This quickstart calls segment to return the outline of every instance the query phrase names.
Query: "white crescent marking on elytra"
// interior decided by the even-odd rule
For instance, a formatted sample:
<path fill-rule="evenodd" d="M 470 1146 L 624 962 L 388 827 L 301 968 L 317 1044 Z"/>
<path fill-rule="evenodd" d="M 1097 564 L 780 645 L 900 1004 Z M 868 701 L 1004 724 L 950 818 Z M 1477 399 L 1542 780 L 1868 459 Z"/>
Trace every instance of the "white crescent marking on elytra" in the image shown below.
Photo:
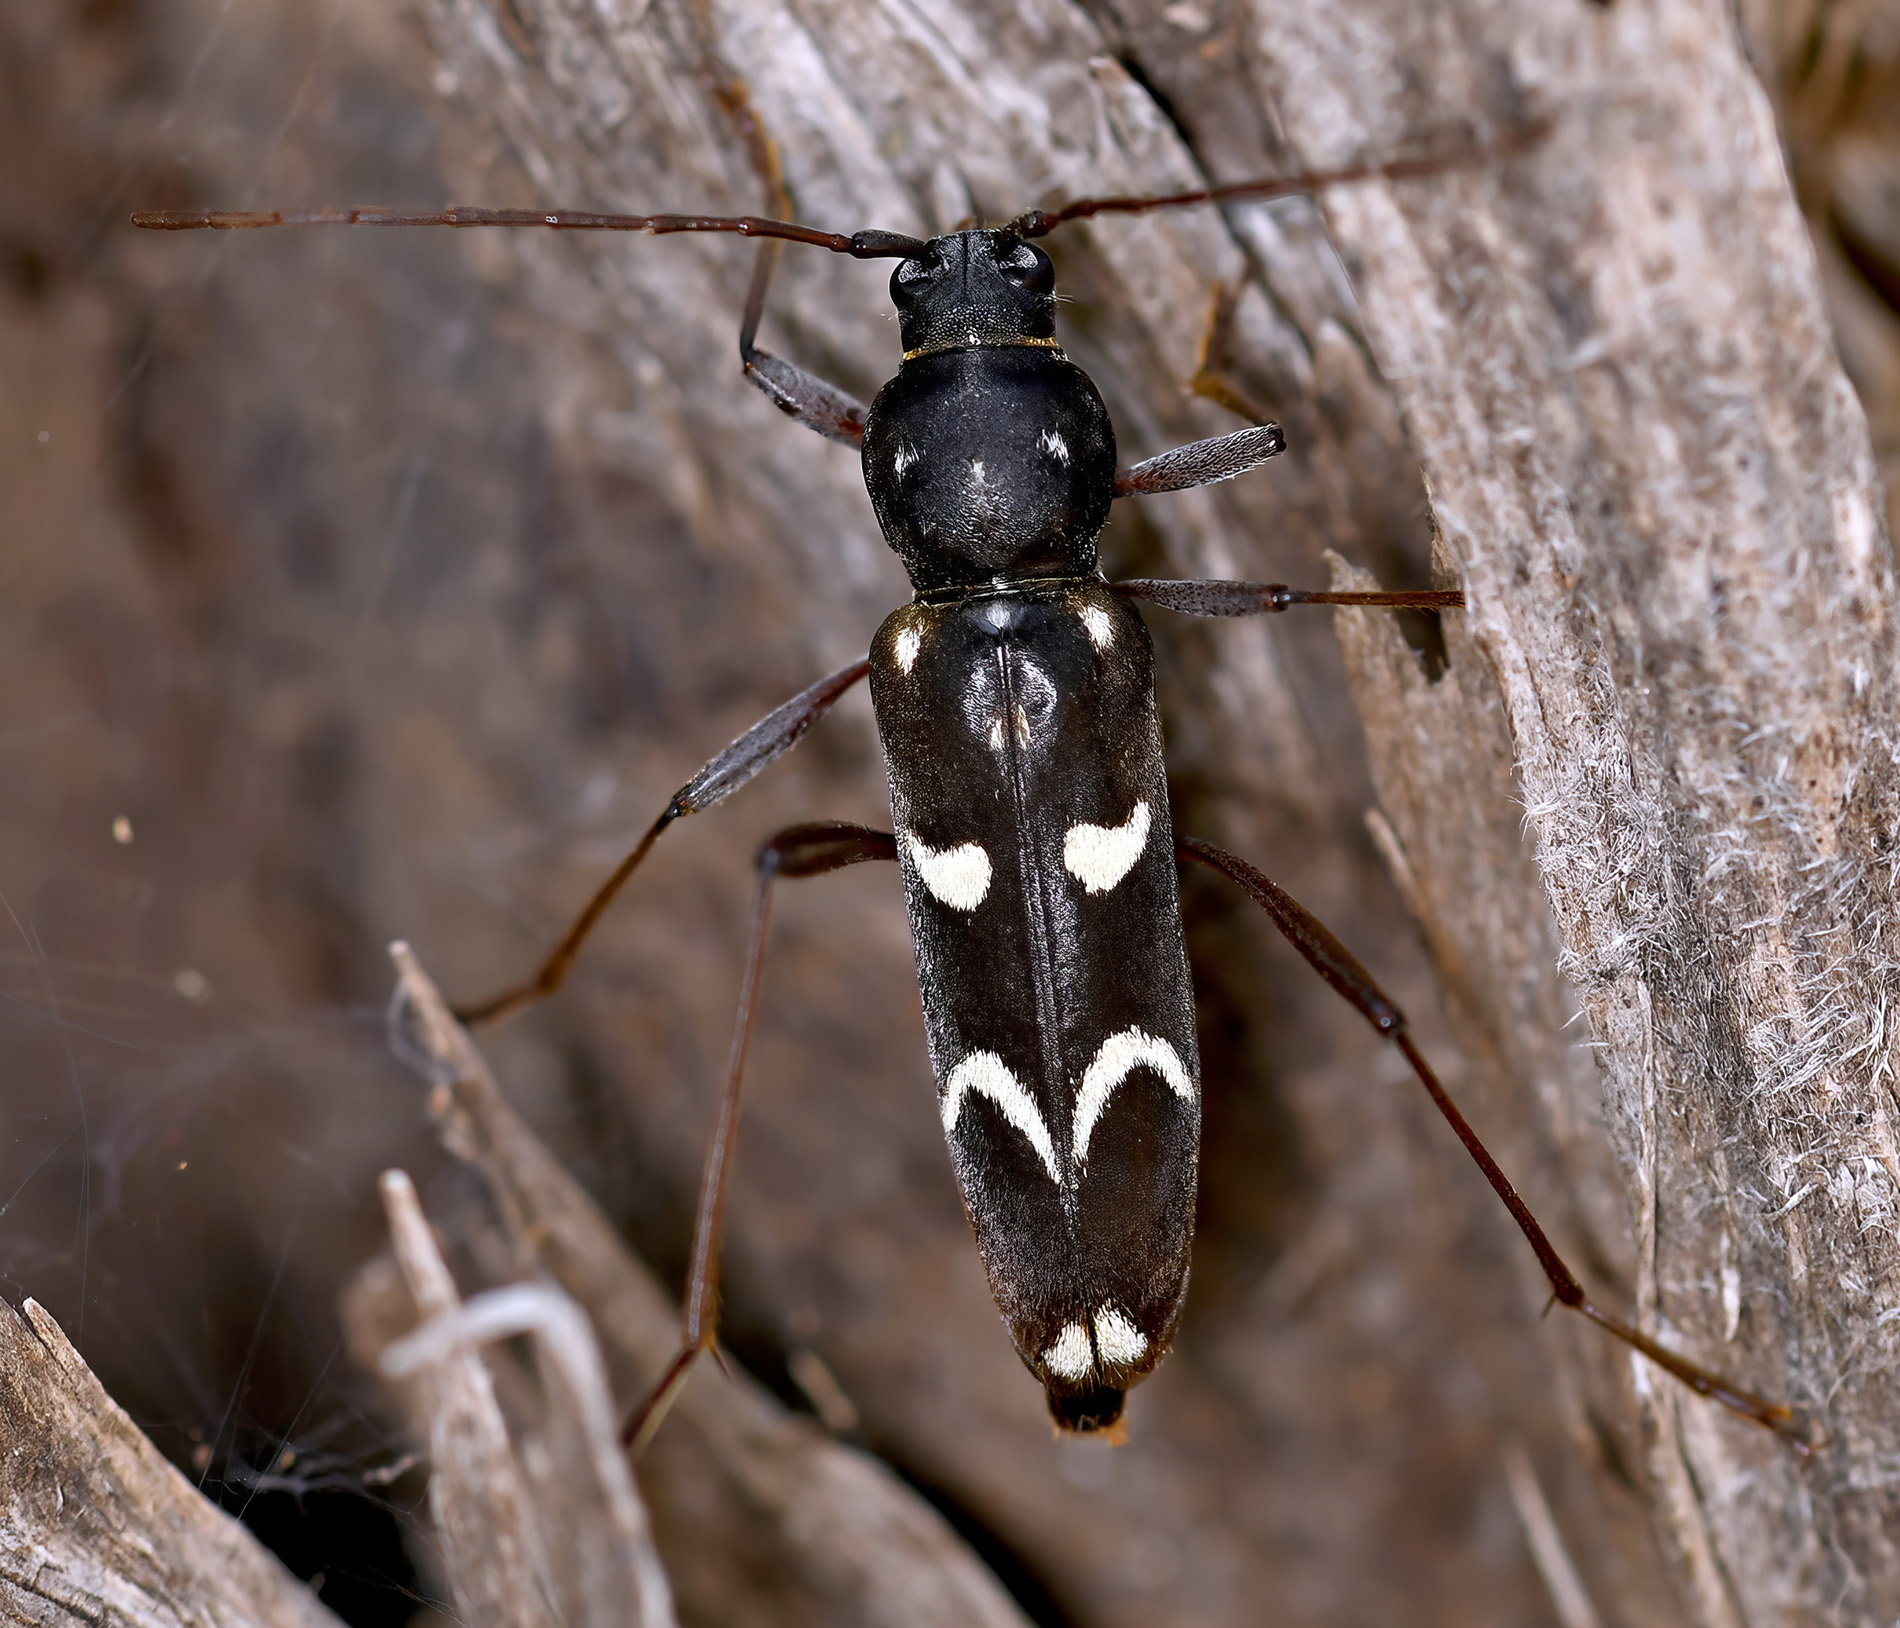
<path fill-rule="evenodd" d="M 1149 803 L 1139 800 L 1127 820 L 1115 828 L 1079 823 L 1068 831 L 1064 840 L 1064 865 L 1090 895 L 1105 892 L 1116 886 L 1134 866 L 1143 851 L 1152 826 Z"/>
<path fill-rule="evenodd" d="M 1097 1344 L 1104 1364 L 1130 1366 L 1139 1362 L 1148 1349 L 1148 1339 L 1119 1308 L 1107 1303 L 1096 1312 L 1093 1322 Z"/>
<path fill-rule="evenodd" d="M 906 627 L 899 632 L 894 641 L 893 651 L 896 662 L 903 673 L 908 675 L 914 666 L 921 644 L 921 633 L 916 627 Z"/>
<path fill-rule="evenodd" d="M 1029 1092 L 994 1052 L 982 1051 L 966 1056 L 950 1073 L 945 1082 L 941 1110 L 946 1137 L 954 1131 L 964 1096 L 973 1091 L 994 1101 L 1008 1121 L 1024 1134 L 1037 1152 L 1052 1180 L 1061 1184 L 1050 1134 Z"/>
<path fill-rule="evenodd" d="M 974 911 L 987 895 L 992 877 L 992 864 L 986 852 L 979 844 L 969 842 L 943 850 L 933 850 L 907 828 L 902 834 L 910 857 L 928 891 L 943 904 L 959 910 Z"/>
<path fill-rule="evenodd" d="M 1173 1045 L 1134 1026 L 1105 1039 L 1087 1070 L 1077 1095 L 1073 1127 L 1073 1160 L 1079 1169 L 1085 1162 L 1092 1131 L 1113 1092 L 1130 1072 L 1143 1065 L 1153 1068 L 1180 1098 L 1193 1100 L 1196 1086 Z"/>
<path fill-rule="evenodd" d="M 1075 1380 L 1087 1375 L 1094 1366 L 1094 1357 L 1087 1330 L 1080 1323 L 1070 1323 L 1063 1328 L 1041 1359 L 1045 1367 L 1060 1378 Z"/>

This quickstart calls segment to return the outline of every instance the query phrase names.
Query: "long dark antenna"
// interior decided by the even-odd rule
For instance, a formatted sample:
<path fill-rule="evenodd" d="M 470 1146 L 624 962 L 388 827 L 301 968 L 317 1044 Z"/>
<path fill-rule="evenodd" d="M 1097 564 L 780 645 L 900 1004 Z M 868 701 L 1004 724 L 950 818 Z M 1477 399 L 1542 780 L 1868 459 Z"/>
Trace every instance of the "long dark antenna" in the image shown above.
<path fill-rule="evenodd" d="M 924 240 L 873 228 L 846 235 L 759 216 L 641 215 L 455 207 L 437 212 L 408 212 L 381 207 L 298 211 L 177 210 L 134 213 L 132 224 L 147 230 L 237 230 L 306 226 L 375 226 L 536 227 L 555 230 L 640 232 L 650 234 L 719 233 L 800 243 L 860 259 L 920 257 L 928 248 Z M 1023 237 L 1041 237 L 1065 222 L 1105 214 L 1137 214 L 1153 210 L 1298 195 L 1336 185 L 1373 180 L 1407 180 L 1507 157 L 1545 135 L 1551 121 L 1540 117 L 1490 144 L 1416 158 L 1266 178 L 1159 196 L 1111 196 L 1077 199 L 1055 211 L 1029 210 L 1008 223 L 1007 229 Z"/>
<path fill-rule="evenodd" d="M 1145 197 L 1118 195 L 1077 199 L 1055 211 L 1030 210 L 1010 221 L 1008 229 L 1022 237 L 1037 238 L 1070 221 L 1105 214 L 1136 214 L 1158 209 L 1269 199 L 1311 193 L 1331 186 L 1373 180 L 1406 181 L 1509 156 L 1539 140 L 1550 128 L 1549 118 L 1538 118 L 1488 144 L 1415 158 L 1259 179 L 1172 194 Z"/>
<path fill-rule="evenodd" d="M 871 229 L 847 235 L 756 216 L 640 215 L 455 207 L 439 212 L 407 212 L 379 207 L 299 211 L 241 211 L 185 210 L 135 213 L 131 220 L 136 227 L 151 230 L 236 230 L 306 226 L 383 226 L 538 227 L 557 230 L 644 232 L 655 236 L 679 233 L 720 233 L 797 242 L 862 259 L 917 257 L 928 247 L 923 241 L 895 232 Z"/>

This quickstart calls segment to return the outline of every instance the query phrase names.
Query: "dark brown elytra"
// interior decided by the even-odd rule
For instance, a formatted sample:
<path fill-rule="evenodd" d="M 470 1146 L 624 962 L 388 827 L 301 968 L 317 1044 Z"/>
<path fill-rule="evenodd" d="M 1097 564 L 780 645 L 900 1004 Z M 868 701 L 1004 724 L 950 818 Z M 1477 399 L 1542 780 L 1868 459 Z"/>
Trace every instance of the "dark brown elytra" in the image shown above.
<path fill-rule="evenodd" d="M 1148 643 L 1136 602 L 1195 617 L 1255 616 L 1311 603 L 1441 611 L 1464 606 L 1460 591 L 1329 593 L 1230 581 L 1104 581 L 1095 542 L 1113 500 L 1197 487 L 1241 475 L 1284 449 L 1278 426 L 1260 424 L 1118 469 L 1107 410 L 1057 342 L 1053 267 L 1033 241 L 1072 219 L 1273 198 L 1361 181 L 1405 182 L 1462 163 L 1501 161 L 1542 134 L 1536 123 L 1460 152 L 1157 196 L 1088 198 L 927 241 L 887 231 L 827 232 L 770 217 L 468 209 L 166 212 L 132 217 L 141 228 L 240 230 L 282 225 L 525 226 L 559 230 L 724 233 L 763 240 L 738 337 L 746 375 L 791 418 L 861 451 L 876 517 L 917 591 L 880 629 L 869 656 L 814 684 L 735 740 L 681 788 L 529 980 L 459 1013 L 470 1024 L 494 1021 L 558 989 L 590 931 L 671 822 L 722 802 L 794 745 L 856 682 L 869 676 L 891 788 L 894 834 L 834 823 L 793 826 L 764 843 L 737 1022 L 699 1200 L 680 1352 L 625 1426 L 636 1453 L 653 1434 L 697 1356 L 715 1346 L 720 1228 L 775 883 L 880 859 L 902 871 L 946 1138 L 998 1305 L 1059 1426 L 1093 1432 L 1117 1426 L 1126 1392 L 1165 1355 L 1184 1297 L 1200 1136 L 1198 1064 L 1176 889 L 1177 862 L 1205 865 L 1245 890 L 1321 977 L 1399 1050 L 1535 1252 L 1556 1301 L 1577 1311 L 1697 1391 L 1808 1450 L 1792 1412 L 1684 1359 L 1594 1304 L 1413 1043 L 1401 1012 L 1327 928 L 1245 860 L 1170 830 Z M 869 407 L 755 345 L 779 245 L 791 241 L 859 259 L 892 258 L 904 364 Z"/>

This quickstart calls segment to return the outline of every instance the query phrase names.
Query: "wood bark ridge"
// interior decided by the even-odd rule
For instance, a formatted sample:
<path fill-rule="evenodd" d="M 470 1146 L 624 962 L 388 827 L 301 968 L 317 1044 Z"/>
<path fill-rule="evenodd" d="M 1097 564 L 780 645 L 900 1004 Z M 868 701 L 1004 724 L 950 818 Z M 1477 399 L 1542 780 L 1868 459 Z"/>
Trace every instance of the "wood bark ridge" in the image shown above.
<path fill-rule="evenodd" d="M 1471 600 L 1463 640 L 1495 681 L 1563 960 L 1589 1022 L 1636 1231 L 1637 1305 L 1644 1323 L 1813 1413 L 1821 1445 L 1803 1460 L 1638 1372 L 1653 1504 L 1701 1621 L 1890 1620 L 1900 1596 L 1894 1535 L 1896 1251 L 1893 1045 L 1896 683 L 1893 566 L 1863 417 L 1834 357 L 1810 247 L 1786 185 L 1770 107 L 1720 5 L 1460 8 L 1451 31 L 1401 8 L 1361 7 L 1350 31 L 1335 12 L 1277 12 L 1268 29 L 1278 101 L 1302 158 L 1319 165 L 1381 144 L 1441 108 L 1548 111 L 1553 133 L 1524 163 L 1417 197 L 1367 189 L 1327 201 L 1383 371 L 1404 404 L 1443 536 Z M 1414 745 L 1397 737 L 1417 689 L 1361 631 L 1360 686 L 1386 799 L 1407 848 L 1434 856 L 1482 815 L 1444 779 L 1421 801 Z M 1466 897 L 1496 903 L 1478 865 L 1436 874 L 1424 915 L 1435 942 L 1470 937 Z M 1480 942 L 1439 956 L 1462 986 L 1505 990 L 1525 973 Z M 1516 993 L 1477 1001 L 1507 1033 L 1523 1010 Z M 1523 919 L 1501 913 L 1499 944 Z"/>
<path fill-rule="evenodd" d="M 0 1619 L 42 1626 L 83 1623 L 114 1628 L 338 1628 L 338 1619 L 236 1520 L 218 1510 L 170 1464 L 104 1390 L 45 1309 L 29 1299 L 18 1311 L 0 1306 Z"/>

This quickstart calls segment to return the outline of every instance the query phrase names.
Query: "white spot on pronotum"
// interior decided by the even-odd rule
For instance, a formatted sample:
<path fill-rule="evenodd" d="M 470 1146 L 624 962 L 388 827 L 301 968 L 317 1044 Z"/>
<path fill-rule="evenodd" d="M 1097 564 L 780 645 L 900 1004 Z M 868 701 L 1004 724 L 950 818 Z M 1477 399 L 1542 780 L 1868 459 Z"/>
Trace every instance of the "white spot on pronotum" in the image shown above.
<path fill-rule="evenodd" d="M 1072 1323 L 1065 1326 L 1043 1356 L 1043 1364 L 1050 1372 L 1063 1379 L 1077 1380 L 1085 1376 L 1093 1369 L 1093 1354 L 1087 1330 L 1080 1323 Z"/>
<path fill-rule="evenodd" d="M 901 671 L 908 676 L 914 666 L 921 644 L 921 633 L 916 627 L 906 627 L 899 632 L 894 641 L 893 650 L 894 657 Z"/>
<path fill-rule="evenodd" d="M 978 843 L 970 842 L 942 850 L 933 850 L 910 831 L 905 829 L 903 836 L 911 860 L 928 891 L 942 903 L 958 910 L 973 911 L 986 897 L 992 877 L 992 864 L 986 852 Z"/>
<path fill-rule="evenodd" d="M 134 840 L 134 830 L 129 817 L 121 815 L 112 820 L 111 835 L 114 842 L 120 845 L 130 845 Z"/>
<path fill-rule="evenodd" d="M 1114 632 L 1112 620 L 1106 610 L 1096 604 L 1083 605 L 1078 614 L 1091 640 L 1098 650 L 1106 651 L 1113 642 Z"/>
<path fill-rule="evenodd" d="M 954 1067 L 944 1084 L 941 1110 L 946 1136 L 954 1131 L 965 1096 L 972 1092 L 986 1096 L 996 1103 L 1007 1121 L 1024 1134 L 1039 1155 L 1052 1180 L 1061 1185 L 1050 1134 L 1029 1092 L 994 1052 L 983 1051 L 971 1054 Z"/>
<path fill-rule="evenodd" d="M 900 441 L 893 456 L 893 468 L 895 476 L 901 479 L 908 469 L 919 461 L 920 455 L 909 443 Z"/>
<path fill-rule="evenodd" d="M 176 972 L 173 979 L 173 986 L 179 995 L 195 1003 L 203 1003 L 209 1001 L 213 992 L 211 982 L 198 970 L 187 967 Z"/>
<path fill-rule="evenodd" d="M 1147 1338 L 1120 1309 L 1112 1305 L 1103 1305 L 1093 1319 L 1097 1345 L 1104 1364 L 1128 1366 L 1139 1362 L 1149 1348 Z"/>
<path fill-rule="evenodd" d="M 1038 444 L 1043 452 L 1065 467 L 1069 466 L 1071 459 L 1069 449 L 1063 437 L 1053 430 L 1044 429 L 1040 434 Z"/>
<path fill-rule="evenodd" d="M 1149 803 L 1139 800 L 1127 820 L 1115 828 L 1079 823 L 1070 829 L 1064 839 L 1064 867 L 1082 883 L 1087 893 L 1096 894 L 1111 890 L 1127 875 L 1139 858 L 1147 842 L 1152 823 Z"/>
<path fill-rule="evenodd" d="M 1177 1051 L 1166 1041 L 1133 1026 L 1112 1036 L 1103 1043 L 1086 1072 L 1077 1097 L 1073 1130 L 1073 1159 L 1078 1168 L 1085 1163 L 1092 1132 L 1114 1090 L 1136 1067 L 1152 1067 L 1178 1096 L 1192 1101 L 1196 1087 Z"/>

